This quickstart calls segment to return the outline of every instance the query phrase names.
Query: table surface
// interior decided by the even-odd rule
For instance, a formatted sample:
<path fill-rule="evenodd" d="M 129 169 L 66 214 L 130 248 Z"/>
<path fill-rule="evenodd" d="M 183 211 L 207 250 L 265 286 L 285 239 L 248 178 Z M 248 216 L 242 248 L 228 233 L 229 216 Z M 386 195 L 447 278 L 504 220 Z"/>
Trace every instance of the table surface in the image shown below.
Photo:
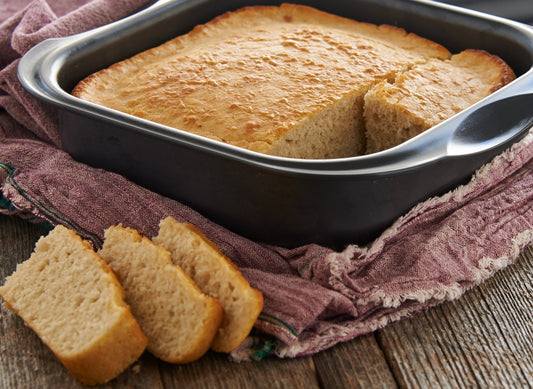
<path fill-rule="evenodd" d="M 336 346 L 314 356 L 295 359 L 270 358 L 259 362 L 230 362 L 226 355 L 210 352 L 196 362 L 184 365 L 173 365 L 159 361 L 146 352 L 137 363 L 104 387 L 113 388 L 320 388 L 462 388 L 522 388 L 533 387 L 533 247 L 528 247 L 521 254 L 517 261 L 480 286 L 470 290 L 458 300 L 447 302 L 376 332 Z M 0 311 L 0 388 L 82 387 L 63 367 L 53 354 L 23 322 L 19 317 L 2 307 Z M 48 232 L 45 228 L 28 223 L 18 218 L 0 215 L 0 283 L 15 270 L 16 265 L 29 257 L 38 238 Z"/>
<path fill-rule="evenodd" d="M 533 387 L 533 248 L 528 247 L 521 254 L 517 261 L 481 285 L 469 291 L 455 301 L 447 302 L 376 332 L 336 346 L 314 356 L 296 359 L 266 359 L 260 362 L 235 363 L 228 360 L 227 355 L 210 352 L 196 362 L 185 365 L 174 365 L 158 361 L 147 352 L 133 365 L 116 379 L 101 387 L 116 388 L 330 388 L 523 388 Z M 0 306 L 0 388 L 35 388 L 58 387 L 83 388 L 66 370 L 52 353 L 39 339 L 15 314 Z M 0 215 L 0 283 L 15 270 L 16 265 L 29 257 L 38 238 L 47 233 L 45 229 L 17 218 Z M 528 23 L 533 23 L 533 8 L 531 0 L 515 0 L 503 2 L 499 0 L 457 0 L 449 2 L 519 20 Z"/>

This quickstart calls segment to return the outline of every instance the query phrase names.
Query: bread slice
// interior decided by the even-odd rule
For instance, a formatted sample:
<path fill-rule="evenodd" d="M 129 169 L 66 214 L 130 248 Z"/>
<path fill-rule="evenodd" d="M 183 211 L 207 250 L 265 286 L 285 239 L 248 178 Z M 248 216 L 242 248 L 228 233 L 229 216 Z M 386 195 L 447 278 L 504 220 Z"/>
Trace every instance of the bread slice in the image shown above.
<path fill-rule="evenodd" d="M 186 363 L 200 358 L 210 347 L 222 319 L 223 310 L 219 302 L 203 293 L 183 270 L 172 263 L 169 252 L 158 246 L 135 230 L 118 225 L 107 228 L 103 246 L 99 253 L 115 272 L 126 291 L 126 300 L 131 306 L 132 311 L 149 340 L 147 348 L 154 356 L 171 363 Z"/>
<path fill-rule="evenodd" d="M 434 126 L 482 99 L 516 78 L 513 72 L 500 58 L 479 50 L 465 50 L 446 61 L 438 60 L 430 60 L 426 63 L 414 66 L 411 70 L 400 74 L 393 83 L 384 81 L 372 89 L 365 95 L 364 114 L 366 124 L 367 144 L 367 154 L 387 149 L 403 142 Z"/>
<path fill-rule="evenodd" d="M 52 351 L 75 378 L 88 385 L 102 384 L 114 378 L 136 360 L 145 350 L 147 340 L 124 300 L 124 291 L 112 271 L 92 249 L 88 242 L 83 241 L 76 233 L 62 226 L 57 226 L 49 234 L 38 241 L 30 258 L 17 266 L 16 272 L 9 276 L 0 290 L 0 294 L 8 307 L 17 313 L 37 334 Z"/>
<path fill-rule="evenodd" d="M 221 16 L 204 25 L 198 26 L 188 33 L 89 76 L 78 84 L 72 92 L 74 96 L 117 110 L 162 124 L 257 152 L 292 158 L 334 158 L 352 156 L 364 152 L 363 97 L 370 87 L 383 80 L 392 80 L 400 73 L 431 58 L 447 58 L 451 55 L 443 46 L 392 26 L 361 23 L 300 5 L 285 4 L 278 6 L 247 7 Z"/>
<path fill-rule="evenodd" d="M 224 319 L 212 346 L 213 350 L 220 352 L 230 352 L 239 346 L 249 334 L 263 307 L 263 297 L 261 292 L 253 288 L 232 261 L 222 254 L 216 246 L 191 224 L 177 222 L 174 218 L 168 217 L 161 221 L 159 234 L 153 238 L 154 242 L 170 251 L 174 263 L 180 266 L 188 273 L 204 292 L 220 301 L 224 309 Z"/>

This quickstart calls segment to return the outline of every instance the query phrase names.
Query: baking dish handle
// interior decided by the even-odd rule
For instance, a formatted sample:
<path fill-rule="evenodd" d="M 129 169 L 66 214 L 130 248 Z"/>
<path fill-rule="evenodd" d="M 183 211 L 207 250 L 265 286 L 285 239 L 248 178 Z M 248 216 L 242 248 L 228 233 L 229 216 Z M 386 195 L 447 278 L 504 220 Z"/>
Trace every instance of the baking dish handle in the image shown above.
<path fill-rule="evenodd" d="M 74 45 L 81 41 L 86 41 L 90 42 L 101 34 L 111 33 L 117 25 L 121 25 L 125 26 L 135 24 L 144 17 L 145 13 L 155 13 L 164 17 L 166 13 L 165 8 L 177 0 L 158 0 L 130 15 L 109 24 L 105 25 L 83 32 L 69 36 L 56 38 L 50 38 L 32 47 L 22 58 L 18 66 L 18 75 L 19 79 L 26 89 L 38 97 L 53 104 L 57 104 L 56 99 L 65 97 L 58 95 L 56 86 L 48 83 L 55 83 L 55 74 L 50 73 L 58 67 L 51 64 L 57 58 L 70 54 L 69 46 Z"/>
<path fill-rule="evenodd" d="M 27 90 L 33 95 L 43 100 L 54 104 L 55 100 L 50 95 L 56 96 L 53 90 L 48 87 L 44 79 L 46 77 L 41 72 L 48 57 L 50 57 L 50 52 L 57 50 L 67 44 L 73 38 L 69 36 L 70 37 L 50 38 L 32 47 L 21 59 L 18 65 L 17 72 L 19 80 L 26 90 Z"/>
<path fill-rule="evenodd" d="M 161 5 L 173 2 L 176 0 L 155 0 L 157 1 L 153 1 L 152 4 L 148 5 L 145 9 L 147 9 L 161 6 Z"/>
<path fill-rule="evenodd" d="M 533 93 L 525 93 L 497 100 L 479 108 L 468 115 L 457 127 L 447 144 L 447 155 L 452 156 L 470 155 L 484 152 L 500 145 L 515 141 L 526 135 L 529 129 L 533 127 Z"/>

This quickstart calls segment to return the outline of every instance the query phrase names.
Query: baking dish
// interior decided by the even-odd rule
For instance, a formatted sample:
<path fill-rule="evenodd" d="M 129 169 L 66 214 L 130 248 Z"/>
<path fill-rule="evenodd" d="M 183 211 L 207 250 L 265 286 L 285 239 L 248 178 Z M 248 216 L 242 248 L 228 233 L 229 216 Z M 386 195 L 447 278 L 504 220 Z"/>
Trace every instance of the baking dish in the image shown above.
<path fill-rule="evenodd" d="M 69 93 L 78 82 L 89 74 L 188 31 L 196 25 L 210 20 L 221 13 L 248 5 L 281 3 L 272 1 L 234 0 L 221 2 L 214 0 L 161 0 L 129 17 L 109 25 L 74 36 L 48 40 L 36 46 L 22 58 L 18 69 L 20 82 L 35 96 L 58 108 L 62 147 L 77 160 L 122 174 L 138 184 L 187 204 L 223 226 L 254 240 L 290 247 L 314 242 L 339 249 L 349 243 L 365 244 L 378 235 L 397 218 L 419 202 L 466 182 L 475 170 L 523 136 L 533 124 L 533 30 L 523 24 L 426 0 L 364 0 L 294 1 L 346 17 L 378 24 L 392 24 L 441 43 L 454 53 L 469 48 L 484 49 L 503 58 L 518 75 L 515 81 L 466 110 L 405 143 L 385 151 L 370 155 L 328 160 L 304 160 L 269 156 L 242 149 L 134 117 L 75 98 Z"/>

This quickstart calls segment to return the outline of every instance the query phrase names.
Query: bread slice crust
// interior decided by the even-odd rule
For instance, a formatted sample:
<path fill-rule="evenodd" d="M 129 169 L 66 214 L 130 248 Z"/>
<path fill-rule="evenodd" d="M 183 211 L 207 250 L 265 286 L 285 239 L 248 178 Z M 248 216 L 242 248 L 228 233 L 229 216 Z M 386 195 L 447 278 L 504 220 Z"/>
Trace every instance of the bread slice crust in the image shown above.
<path fill-rule="evenodd" d="M 212 350 L 220 352 L 229 352 L 237 348 L 249 334 L 263 308 L 263 296 L 260 291 L 252 287 L 235 264 L 219 250 L 217 246 L 192 224 L 179 222 L 170 216 L 161 221 L 159 233 L 153 240 L 159 245 L 169 250 L 173 262 L 184 269 L 204 292 L 220 301 L 224 309 L 224 318 L 212 345 Z"/>
<path fill-rule="evenodd" d="M 157 357 L 167 362 L 184 364 L 196 360 L 205 354 L 210 347 L 222 320 L 223 311 L 219 302 L 203 293 L 193 281 L 180 267 L 173 264 L 169 252 L 163 248 L 156 245 L 149 239 L 133 229 L 119 225 L 106 228 L 104 244 L 99 253 L 116 273 L 126 292 L 126 300 L 131 306 L 132 310 L 148 340 L 147 350 Z"/>

